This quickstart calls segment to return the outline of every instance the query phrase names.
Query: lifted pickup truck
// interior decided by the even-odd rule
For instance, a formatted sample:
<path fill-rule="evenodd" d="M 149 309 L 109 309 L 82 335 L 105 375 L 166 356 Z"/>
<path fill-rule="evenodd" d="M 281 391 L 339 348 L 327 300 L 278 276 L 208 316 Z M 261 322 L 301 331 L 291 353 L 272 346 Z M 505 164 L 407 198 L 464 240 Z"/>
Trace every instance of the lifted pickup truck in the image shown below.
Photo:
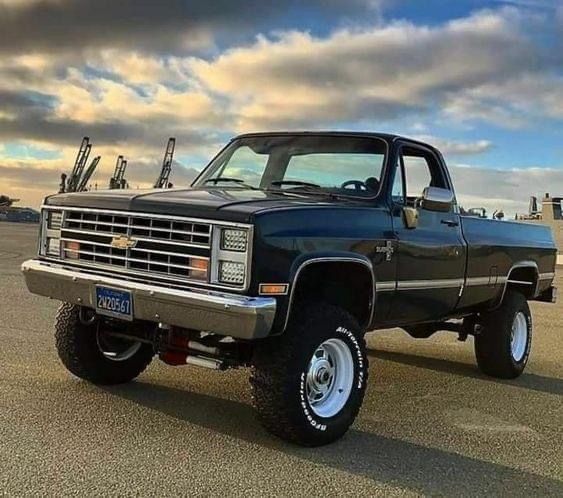
<path fill-rule="evenodd" d="M 250 365 L 254 404 L 261 422 L 269 431 L 289 441 L 310 446 L 326 444 L 342 436 L 354 420 L 362 403 L 368 376 L 368 361 L 363 334 L 374 329 L 400 327 L 416 338 L 426 338 L 439 330 L 455 331 L 462 340 L 473 335 L 478 366 L 486 375 L 512 379 L 523 373 L 530 351 L 533 330 L 528 300 L 553 301 L 556 249 L 550 230 L 545 226 L 460 216 L 449 172 L 439 151 L 429 145 L 398 136 L 372 133 L 311 132 L 247 134 L 235 138 L 218 154 L 188 188 L 142 191 L 113 190 L 48 196 L 43 207 L 38 258 L 25 262 L 22 268 L 29 291 L 63 301 L 55 322 L 56 345 L 62 362 L 74 375 L 99 385 L 129 382 L 143 371 L 155 355 L 170 365 L 190 364 L 219 369 Z"/>

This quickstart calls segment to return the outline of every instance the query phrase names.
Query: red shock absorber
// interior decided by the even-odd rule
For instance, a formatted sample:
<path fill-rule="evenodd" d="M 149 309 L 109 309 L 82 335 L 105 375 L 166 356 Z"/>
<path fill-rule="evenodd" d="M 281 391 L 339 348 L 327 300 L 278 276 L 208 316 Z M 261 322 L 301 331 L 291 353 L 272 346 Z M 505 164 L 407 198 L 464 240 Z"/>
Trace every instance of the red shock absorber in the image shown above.
<path fill-rule="evenodd" d="M 159 358 L 164 362 L 172 366 L 185 365 L 188 354 L 189 344 L 189 338 L 185 335 L 176 333 L 174 329 L 172 328 L 169 335 L 169 341 L 167 345 L 167 349 L 159 354 Z"/>

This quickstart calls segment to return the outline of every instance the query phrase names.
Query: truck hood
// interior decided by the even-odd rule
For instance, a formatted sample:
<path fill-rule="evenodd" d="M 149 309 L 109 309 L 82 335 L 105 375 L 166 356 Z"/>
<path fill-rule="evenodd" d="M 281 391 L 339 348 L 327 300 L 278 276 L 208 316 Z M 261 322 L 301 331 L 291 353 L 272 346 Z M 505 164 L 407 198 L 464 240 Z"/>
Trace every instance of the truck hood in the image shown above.
<path fill-rule="evenodd" d="M 355 202 L 329 200 L 319 195 L 300 195 L 266 192 L 260 190 L 204 188 L 190 189 L 110 190 L 58 194 L 48 197 L 45 202 L 48 205 L 141 212 L 216 219 L 228 221 L 248 222 L 256 212 L 287 207 L 328 206 L 334 206 L 335 202 L 349 204 Z"/>

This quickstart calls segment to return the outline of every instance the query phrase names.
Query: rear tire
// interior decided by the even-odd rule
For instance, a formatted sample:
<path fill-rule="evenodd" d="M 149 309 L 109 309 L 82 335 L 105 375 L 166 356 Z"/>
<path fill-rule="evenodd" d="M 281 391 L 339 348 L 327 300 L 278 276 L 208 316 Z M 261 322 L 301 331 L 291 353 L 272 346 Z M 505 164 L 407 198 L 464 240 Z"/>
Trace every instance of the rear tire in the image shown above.
<path fill-rule="evenodd" d="M 94 320 L 89 325 L 80 320 L 80 307 L 63 302 L 58 311 L 55 324 L 55 331 L 56 347 L 61 361 L 70 372 L 76 376 L 95 384 L 106 385 L 125 383 L 137 377 L 150 363 L 154 354 L 152 346 L 144 343 L 129 341 L 115 341 L 113 350 L 108 346 L 110 339 L 105 336 L 102 329 L 104 321 Z"/>
<path fill-rule="evenodd" d="M 482 328 L 479 334 L 475 336 L 475 352 L 478 366 L 482 372 L 490 376 L 505 379 L 512 379 L 521 375 L 525 368 L 531 350 L 532 334 L 532 318 L 526 298 L 523 294 L 508 288 L 500 308 L 482 315 L 480 323 Z"/>
<path fill-rule="evenodd" d="M 256 346 L 253 358 L 253 370 L 251 378 L 254 405 L 262 425 L 271 433 L 285 440 L 305 446 L 319 446 L 333 442 L 344 434 L 357 416 L 363 400 L 368 376 L 368 363 L 363 332 L 354 317 L 340 308 L 325 304 L 310 307 L 294 319 L 282 336 L 271 338 Z"/>

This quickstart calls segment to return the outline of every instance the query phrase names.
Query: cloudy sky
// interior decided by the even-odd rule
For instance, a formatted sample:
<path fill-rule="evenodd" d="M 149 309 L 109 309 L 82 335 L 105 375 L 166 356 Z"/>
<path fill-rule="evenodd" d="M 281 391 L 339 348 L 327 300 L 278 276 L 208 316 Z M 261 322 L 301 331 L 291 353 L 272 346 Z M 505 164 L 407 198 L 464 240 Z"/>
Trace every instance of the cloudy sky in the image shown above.
<path fill-rule="evenodd" d="M 243 131 L 291 129 L 342 129 L 396 132 L 428 141 L 444 150 L 463 205 L 502 208 L 508 213 L 526 210 L 529 196 L 549 191 L 563 196 L 563 3 L 559 0 L 440 0 L 315 0 L 301 1 L 237 0 L 0 0 L 0 193 L 21 198 L 21 205 L 39 206 L 43 197 L 57 189 L 60 172 L 71 169 L 81 137 L 87 134 L 94 144 L 93 155 L 102 154 L 101 165 L 93 181 L 105 187 L 119 153 L 129 158 L 128 179 L 133 186 L 147 186 L 156 178 L 168 136 L 178 137 L 173 183 L 186 184 L 228 138 Z"/>

